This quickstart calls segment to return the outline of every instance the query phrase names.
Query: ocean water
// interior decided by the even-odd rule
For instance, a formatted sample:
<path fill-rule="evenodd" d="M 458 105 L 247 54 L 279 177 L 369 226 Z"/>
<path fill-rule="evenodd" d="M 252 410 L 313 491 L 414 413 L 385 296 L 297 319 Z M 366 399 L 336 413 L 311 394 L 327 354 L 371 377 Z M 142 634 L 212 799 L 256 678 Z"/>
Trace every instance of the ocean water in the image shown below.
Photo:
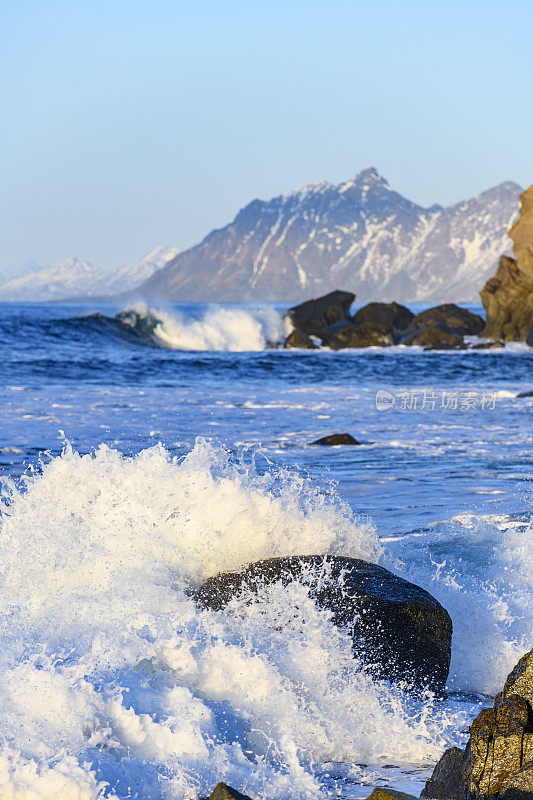
<path fill-rule="evenodd" d="M 533 388 L 533 349 L 517 343 L 498 350 L 435 353 L 399 347 L 332 352 L 288 352 L 277 347 L 287 332 L 280 308 L 238 305 L 124 309 L 108 306 L 12 304 L 0 306 L 0 483 L 0 796 L 13 799 L 90 800 L 97 798 L 188 799 L 205 797 L 220 779 L 258 798 L 366 798 L 374 785 L 391 785 L 417 794 L 445 746 L 465 743 L 469 721 L 497 690 L 518 658 L 533 645 L 532 424 L 533 397 L 518 397 Z M 370 676 L 352 656 L 350 639 L 311 600 L 305 582 L 268 588 L 250 605 L 242 597 L 219 613 L 198 609 L 187 592 L 206 577 L 270 555 L 341 553 L 377 562 L 431 591 L 449 611 L 455 628 L 447 699 L 419 698 Z M 311 442 L 331 432 L 349 432 L 362 443 L 357 447 L 320 448 Z"/>

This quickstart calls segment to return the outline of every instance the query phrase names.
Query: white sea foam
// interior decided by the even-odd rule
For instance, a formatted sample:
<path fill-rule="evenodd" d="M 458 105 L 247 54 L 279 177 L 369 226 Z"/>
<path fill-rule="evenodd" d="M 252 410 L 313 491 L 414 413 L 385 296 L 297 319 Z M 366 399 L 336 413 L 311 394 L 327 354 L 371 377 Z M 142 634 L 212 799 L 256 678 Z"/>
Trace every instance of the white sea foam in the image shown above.
<path fill-rule="evenodd" d="M 211 307 L 200 320 L 169 311 L 149 309 L 144 305 L 140 304 L 121 313 L 122 321 L 139 331 L 143 335 L 149 327 L 151 338 L 163 346 L 178 350 L 219 351 L 262 351 L 268 347 L 278 345 L 287 333 L 289 324 L 272 308 L 267 307 L 251 309 Z"/>
<path fill-rule="evenodd" d="M 224 450 L 201 440 L 183 460 L 172 459 L 160 445 L 129 458 L 102 445 L 93 455 L 80 456 L 69 446 L 20 489 L 6 481 L 0 542 L 0 601 L 2 622 L 0 668 L 0 795 L 15 800 L 93 800 L 97 797 L 191 798 L 204 796 L 221 779 L 263 798 L 311 798 L 321 794 L 317 766 L 326 762 L 428 764 L 465 724 L 465 713 L 446 704 L 416 703 L 362 672 L 352 654 L 350 637 L 332 624 L 329 612 L 316 608 L 303 581 L 266 588 L 251 606 L 237 600 L 220 612 L 199 610 L 185 590 L 207 576 L 270 555 L 337 552 L 376 561 L 382 554 L 373 526 L 358 520 L 337 497 L 318 491 L 298 473 L 259 471 L 253 463 L 233 462 Z"/>
<path fill-rule="evenodd" d="M 387 565 L 430 591 L 448 610 L 453 620 L 454 629 L 449 687 L 456 690 L 477 692 L 493 695 L 500 691 L 509 672 L 521 656 L 533 646 L 533 528 L 531 522 L 523 521 L 514 523 L 506 517 L 462 515 L 417 537 L 416 544 L 409 537 L 388 547 L 397 555 Z"/>

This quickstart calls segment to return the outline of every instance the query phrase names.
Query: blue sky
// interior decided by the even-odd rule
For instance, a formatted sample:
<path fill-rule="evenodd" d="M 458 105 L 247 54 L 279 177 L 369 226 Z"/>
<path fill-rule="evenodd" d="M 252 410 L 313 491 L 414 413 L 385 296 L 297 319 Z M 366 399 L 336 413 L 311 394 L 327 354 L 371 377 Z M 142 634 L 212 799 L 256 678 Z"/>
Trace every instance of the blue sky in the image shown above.
<path fill-rule="evenodd" d="M 107 268 L 134 261 L 157 244 L 191 246 L 213 228 L 225 225 L 243 205 L 256 197 L 267 198 L 309 182 L 346 180 L 368 165 L 374 165 L 394 188 L 423 205 L 455 202 L 509 178 L 527 186 L 533 181 L 532 29 L 533 4 L 526 2 L 456 2 L 452 0 L 348 2 L 189 2 L 101 0 L 0 2 L 1 157 L 0 269 L 31 260 L 49 264 L 75 254 Z"/>

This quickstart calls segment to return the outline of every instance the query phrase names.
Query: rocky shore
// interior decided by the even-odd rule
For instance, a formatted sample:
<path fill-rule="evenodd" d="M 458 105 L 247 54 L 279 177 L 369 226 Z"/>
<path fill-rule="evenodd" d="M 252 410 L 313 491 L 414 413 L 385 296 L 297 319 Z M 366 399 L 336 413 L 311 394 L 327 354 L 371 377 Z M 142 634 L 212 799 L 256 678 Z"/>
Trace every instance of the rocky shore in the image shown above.
<path fill-rule="evenodd" d="M 354 293 L 338 290 L 291 308 L 285 313 L 294 328 L 283 344 L 285 348 L 316 349 L 321 345 L 334 350 L 353 348 L 396 345 L 421 346 L 426 349 L 439 350 L 503 346 L 503 342 L 494 340 L 472 345 L 466 343 L 464 336 L 480 336 L 485 328 L 485 321 L 479 316 L 454 304 L 446 304 L 434 307 L 415 315 L 406 307 L 395 302 L 389 303 L 373 302 L 366 305 L 351 316 L 350 309 L 355 299 Z"/>
<path fill-rule="evenodd" d="M 470 726 L 470 737 L 464 751 L 454 746 L 443 754 L 421 794 L 422 800 L 533 800 L 533 650 L 523 656 L 509 675 L 501 692 L 496 696 L 493 707 L 482 710 Z M 223 783 L 219 783 L 208 800 L 251 800 L 249 797 Z M 375 788 L 367 800 L 419 800 L 413 796 L 390 788 Z"/>
<path fill-rule="evenodd" d="M 405 306 L 398 303 L 370 302 L 351 316 L 350 310 L 355 298 L 355 293 L 339 290 L 290 308 L 285 314 L 294 328 L 283 344 L 287 348 L 312 349 L 322 346 L 335 350 L 364 347 L 397 345 L 420 346 L 427 350 L 480 349 L 502 347 L 505 341 L 524 341 L 533 347 L 533 185 L 521 197 L 521 210 L 519 218 L 509 231 L 513 246 L 515 257 L 501 256 L 496 274 L 488 280 L 480 296 L 486 311 L 486 319 L 450 303 L 433 307 L 415 315 Z M 486 340 L 473 345 L 464 339 L 468 336 L 481 336 Z"/>

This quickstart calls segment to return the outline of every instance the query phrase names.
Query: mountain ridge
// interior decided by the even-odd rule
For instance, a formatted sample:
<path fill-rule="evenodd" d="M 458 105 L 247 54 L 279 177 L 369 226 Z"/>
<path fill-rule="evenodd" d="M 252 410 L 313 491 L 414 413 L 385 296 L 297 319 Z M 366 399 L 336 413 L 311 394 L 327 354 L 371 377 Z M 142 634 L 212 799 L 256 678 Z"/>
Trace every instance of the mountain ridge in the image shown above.
<path fill-rule="evenodd" d="M 326 182 L 305 185 L 294 191 L 268 200 L 255 199 L 241 209 L 228 225 L 210 232 L 199 244 L 183 251 L 137 288 L 135 294 L 149 300 L 218 301 L 296 301 L 343 286 L 354 289 L 362 301 L 370 299 L 412 301 L 477 300 L 477 294 L 501 253 L 510 248 L 507 232 L 518 213 L 520 185 L 508 180 L 474 197 L 446 207 L 437 204 L 424 208 L 396 192 L 374 167 L 368 167 L 353 178 L 337 185 Z"/>

